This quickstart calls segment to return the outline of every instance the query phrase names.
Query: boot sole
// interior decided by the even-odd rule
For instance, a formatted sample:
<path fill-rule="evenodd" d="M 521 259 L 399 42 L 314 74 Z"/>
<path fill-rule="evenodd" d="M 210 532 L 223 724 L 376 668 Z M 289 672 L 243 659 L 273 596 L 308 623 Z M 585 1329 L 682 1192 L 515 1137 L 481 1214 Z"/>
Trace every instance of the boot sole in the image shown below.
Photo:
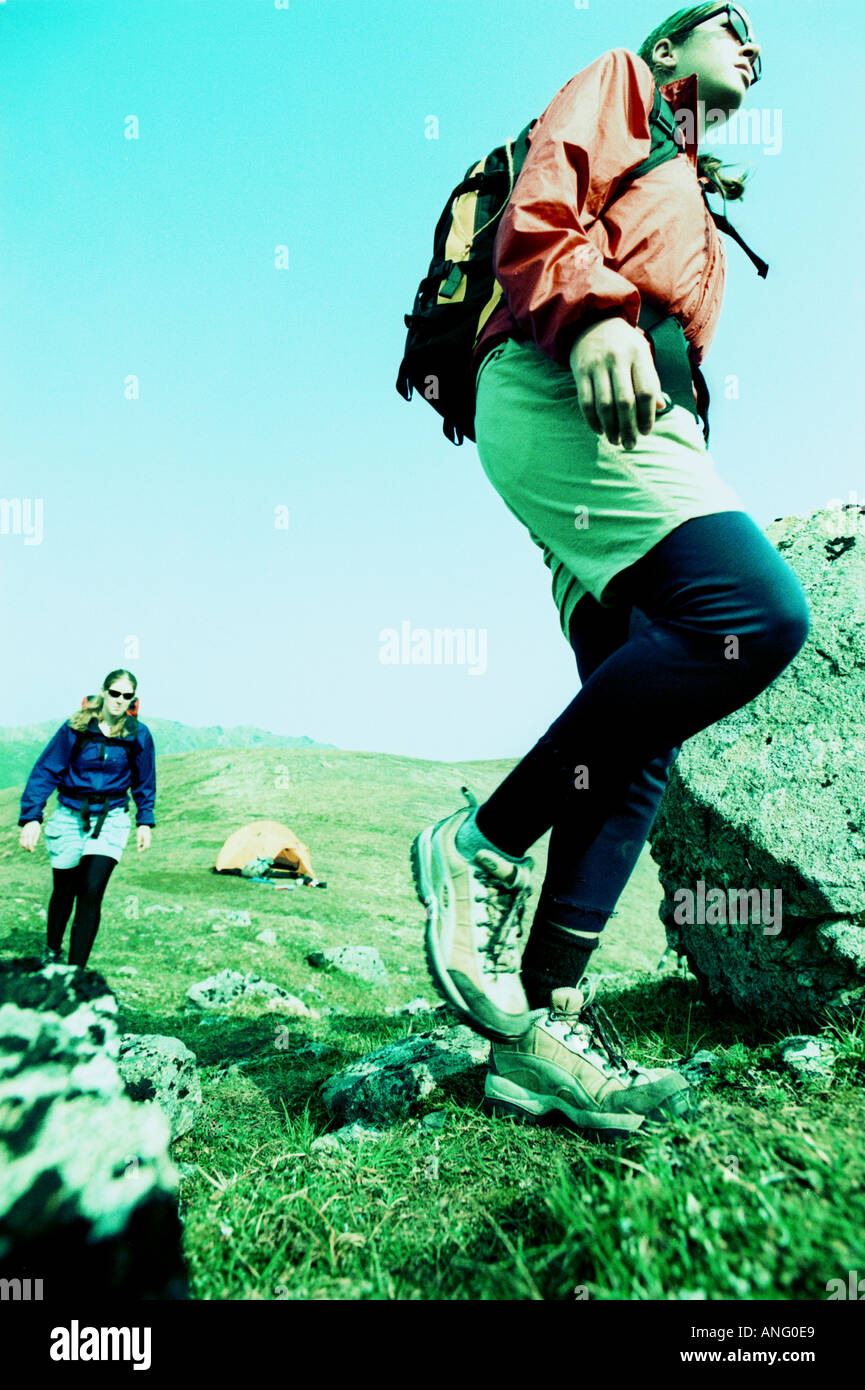
<path fill-rule="evenodd" d="M 530 1026 L 530 1020 L 527 1013 L 525 1023 L 510 1031 L 499 1029 L 474 1014 L 456 987 L 438 955 L 435 928 L 437 924 L 436 897 L 432 887 L 431 854 L 432 837 L 437 825 L 421 832 L 412 843 L 410 856 L 413 880 L 418 898 L 425 908 L 427 917 L 424 940 L 426 962 L 433 983 L 438 992 L 468 1026 L 491 1041 L 502 1042 L 514 1042 L 524 1035 Z"/>
<path fill-rule="evenodd" d="M 555 1125 L 563 1118 L 575 1129 L 589 1131 L 604 1137 L 614 1138 L 625 1137 L 661 1121 L 650 1116 L 629 1112 L 602 1112 L 573 1106 L 561 1097 L 529 1092 L 504 1078 L 489 1072 L 485 1084 L 484 1111 L 500 1118 L 515 1118 L 525 1123 L 541 1125 Z"/>

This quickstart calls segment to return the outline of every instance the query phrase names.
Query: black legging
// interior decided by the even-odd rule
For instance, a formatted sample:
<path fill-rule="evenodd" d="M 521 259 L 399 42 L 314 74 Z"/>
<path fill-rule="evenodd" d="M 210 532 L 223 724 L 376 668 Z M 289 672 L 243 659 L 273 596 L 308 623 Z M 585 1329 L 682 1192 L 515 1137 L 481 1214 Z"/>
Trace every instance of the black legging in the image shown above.
<path fill-rule="evenodd" d="M 76 868 L 53 869 L 53 889 L 47 916 L 47 943 L 49 948 L 60 954 L 66 927 L 75 902 L 76 908 L 71 935 L 69 965 L 86 965 L 99 926 L 101 905 L 106 886 L 117 861 L 109 856 L 97 855 L 84 855 Z"/>
<path fill-rule="evenodd" d="M 681 524 L 613 581 L 617 607 L 605 610 L 589 595 L 576 606 L 571 631 L 583 684 L 577 696 L 477 812 L 477 828 L 504 851 L 521 856 L 551 827 L 548 869 L 534 921 L 551 920 L 578 930 L 599 931 L 612 911 L 649 832 L 672 764 L 683 740 L 744 705 L 769 685 L 800 651 L 810 631 L 807 598 L 794 573 L 747 513 L 732 511 L 694 518 Z"/>

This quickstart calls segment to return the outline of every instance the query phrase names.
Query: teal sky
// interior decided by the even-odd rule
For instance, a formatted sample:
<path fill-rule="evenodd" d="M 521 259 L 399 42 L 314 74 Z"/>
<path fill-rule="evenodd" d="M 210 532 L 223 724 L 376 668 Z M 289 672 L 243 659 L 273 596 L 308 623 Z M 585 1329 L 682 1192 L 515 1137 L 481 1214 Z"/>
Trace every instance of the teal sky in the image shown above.
<path fill-rule="evenodd" d="M 3 495 L 1 725 L 65 718 L 113 666 L 129 666 L 140 678 L 141 712 L 196 724 L 249 723 L 354 748 L 435 758 L 518 757 L 540 736 L 578 689 L 575 662 L 561 635 L 540 553 L 485 479 L 473 444 L 449 445 L 434 412 L 417 398 L 407 405 L 393 389 L 404 340 L 403 320 L 432 251 L 432 232 L 448 193 L 469 165 L 540 113 L 570 76 L 612 46 L 635 49 L 667 11 L 643 0 L 354 0 L 230 0 L 0 0 L 0 395 Z M 756 1 L 748 9 L 763 49 L 764 79 L 749 97 L 766 135 L 720 152 L 755 171 L 745 202 L 728 207 L 732 222 L 772 267 L 765 282 L 731 242 L 722 322 L 703 366 L 712 392 L 712 454 L 758 523 L 865 495 L 860 435 L 863 189 L 861 175 L 862 20 L 853 3 Z M 466 629 L 475 639 L 473 664 L 383 663 L 382 631 L 412 629 Z"/>

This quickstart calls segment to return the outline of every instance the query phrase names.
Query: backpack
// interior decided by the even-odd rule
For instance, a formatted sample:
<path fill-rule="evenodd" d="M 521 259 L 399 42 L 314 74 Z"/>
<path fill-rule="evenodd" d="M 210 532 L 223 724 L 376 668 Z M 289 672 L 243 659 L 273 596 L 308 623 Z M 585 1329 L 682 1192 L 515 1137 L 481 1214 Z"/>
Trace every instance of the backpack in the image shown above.
<path fill-rule="evenodd" d="M 444 419 L 443 432 L 452 444 L 461 445 L 465 436 L 474 441 L 475 376 L 470 363 L 480 334 L 504 293 L 493 272 L 493 249 L 497 229 L 527 154 L 534 119 L 515 137 L 469 168 L 450 196 L 435 228 L 433 257 L 417 291 L 412 313 L 403 317 L 408 331 L 395 389 L 408 402 L 416 388 Z M 635 178 L 678 154 L 682 147 L 673 110 L 656 88 L 650 119 L 651 147 L 648 157 L 620 180 L 599 217 Z M 657 328 L 666 339 L 666 357 L 677 364 L 680 378 L 688 347 L 678 323 L 642 308 L 638 325 L 648 333 Z M 769 267 L 746 244 L 724 216 L 714 212 L 702 188 L 705 205 L 717 226 L 740 244 L 764 279 Z M 697 367 L 692 372 L 698 395 L 697 411 L 703 422 L 705 439 L 708 444 L 708 387 Z M 677 382 L 673 393 L 690 409 L 694 407 L 690 382 Z"/>
<path fill-rule="evenodd" d="M 471 358 L 481 331 L 502 297 L 502 287 L 493 274 L 493 247 L 498 226 L 528 152 L 532 120 L 515 139 L 506 142 L 467 170 L 464 179 L 453 189 L 435 228 L 433 258 L 416 294 L 412 314 L 403 316 L 408 333 L 396 383 L 397 392 L 408 402 L 416 388 L 444 419 L 443 433 L 456 446 L 467 436 L 474 441 L 475 394 Z M 648 157 L 619 181 L 611 202 L 636 178 L 678 154 L 681 148 L 673 111 L 657 89 L 650 118 L 652 144 Z"/>

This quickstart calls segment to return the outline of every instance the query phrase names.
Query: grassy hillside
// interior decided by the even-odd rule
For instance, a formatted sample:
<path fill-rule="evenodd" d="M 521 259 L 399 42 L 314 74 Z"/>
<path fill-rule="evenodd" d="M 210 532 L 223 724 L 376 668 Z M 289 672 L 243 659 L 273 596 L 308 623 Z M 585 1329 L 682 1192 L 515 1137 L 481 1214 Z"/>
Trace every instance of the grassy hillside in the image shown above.
<path fill-rule="evenodd" d="M 482 1114 L 482 1080 L 456 1082 L 421 1108 L 445 1112 L 439 1130 L 409 1120 L 358 1151 L 310 1152 L 311 1141 L 330 1127 L 318 1090 L 327 1077 L 366 1051 L 444 1021 L 441 1013 L 394 1019 L 384 1010 L 420 994 L 435 1000 L 421 949 L 424 915 L 412 889 L 408 845 L 419 828 L 462 805 L 462 781 L 483 799 L 512 763 L 445 764 L 369 753 L 260 750 L 197 752 L 159 759 L 158 824 L 150 852 L 129 850 L 111 879 L 91 965 L 105 974 L 119 998 L 121 1029 L 177 1035 L 197 1054 L 205 1099 L 198 1124 L 172 1151 L 184 1168 L 180 1200 L 194 1297 L 205 1299 L 531 1299 L 826 1298 L 826 1281 L 865 1267 L 865 1159 L 860 1140 L 865 1048 L 856 1033 L 842 1036 L 835 1080 L 805 1088 L 777 1071 L 773 1040 L 738 1020 L 710 1017 L 689 977 L 653 972 L 664 946 L 656 869 L 645 851 L 606 934 L 596 966 L 610 972 L 604 1001 L 631 1054 L 654 1065 L 669 1064 L 698 1047 L 712 1048 L 723 1060 L 696 1116 L 622 1144 L 603 1146 L 563 1129 L 535 1130 Z M 284 892 L 209 872 L 222 840 L 245 819 L 283 819 L 310 846 L 314 871 L 329 887 Z M 50 874 L 43 842 L 32 857 L 17 848 L 17 796 L 7 789 L 0 796 L 9 829 L 0 849 L 0 949 L 9 956 L 40 950 Z M 204 1019 L 183 1007 L 186 987 L 225 967 L 253 970 L 315 1003 L 346 1010 L 316 1021 L 278 1017 Z M 390 973 L 389 989 L 322 974 L 305 964 L 309 950 L 350 943 L 376 945 Z M 249 908 L 253 925 L 214 932 L 210 909 Z M 537 892 L 545 863 L 545 840 L 535 847 Z M 263 926 L 276 930 L 275 947 L 255 941 Z M 276 1047 L 276 1028 L 288 1022 L 290 1046 Z M 146 913 L 146 908 L 178 906 L 183 913 Z M 330 1048 L 328 1056 L 309 1051 L 310 1040 Z"/>
<path fill-rule="evenodd" d="M 159 754 L 175 754 L 205 748 L 244 748 L 248 747 L 315 748 L 331 749 L 334 745 L 319 743 L 306 736 L 297 737 L 277 734 L 251 726 L 238 726 L 227 728 L 220 726 L 196 727 L 157 717 L 142 718 L 153 736 Z M 65 718 L 62 714 L 56 719 L 29 725 L 0 727 L 0 788 L 14 787 L 25 782 L 36 759 Z"/>

